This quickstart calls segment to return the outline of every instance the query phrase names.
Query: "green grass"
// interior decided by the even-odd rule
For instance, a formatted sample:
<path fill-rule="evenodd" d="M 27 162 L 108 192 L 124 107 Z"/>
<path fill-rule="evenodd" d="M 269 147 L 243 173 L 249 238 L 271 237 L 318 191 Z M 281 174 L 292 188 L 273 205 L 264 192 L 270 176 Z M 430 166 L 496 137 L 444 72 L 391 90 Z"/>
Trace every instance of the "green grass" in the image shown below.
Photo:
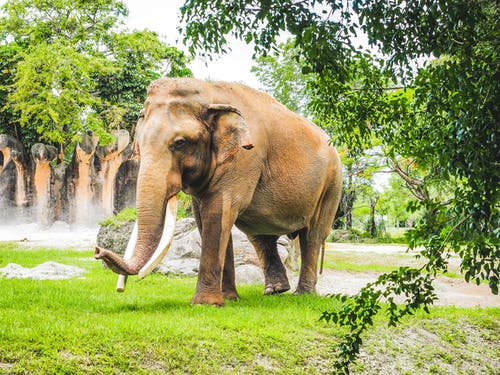
<path fill-rule="evenodd" d="M 327 239 L 328 242 L 349 243 L 378 244 L 399 244 L 404 245 L 408 243 L 405 233 L 409 230 L 406 228 L 388 228 L 386 232 L 381 235 L 374 238 L 369 235 L 370 234 L 357 229 L 347 230 L 338 229 L 336 230 L 332 230 Z"/>
<path fill-rule="evenodd" d="M 324 267 L 330 269 L 341 271 L 358 272 L 389 272 L 394 270 L 401 266 L 405 266 L 420 267 L 423 263 L 422 259 L 416 259 L 412 254 L 402 253 L 384 253 L 348 251 L 337 251 L 327 250 L 325 254 Z"/>
<path fill-rule="evenodd" d="M 125 223 L 131 222 L 136 220 L 137 216 L 136 209 L 134 208 L 125 208 L 115 215 L 100 221 L 99 224 L 101 226 L 111 226 L 114 228 L 118 228 Z"/>
<path fill-rule="evenodd" d="M 322 311 L 338 306 L 335 300 L 313 296 L 296 296 L 289 294 L 278 296 L 262 296 L 262 285 L 238 287 L 242 300 L 235 302 L 230 301 L 222 308 L 189 305 L 189 301 L 195 289 L 195 278 L 175 278 L 153 275 L 141 281 L 130 277 L 126 293 L 115 293 L 116 276 L 92 258 L 92 252 L 43 249 L 23 249 L 14 244 L 0 243 L 0 268 L 11 262 L 31 267 L 50 260 L 82 267 L 87 270 L 85 276 L 68 280 L 52 281 L 19 280 L 0 278 L 0 373 L 85 374 L 110 374 L 127 373 L 150 374 L 190 373 L 195 374 L 321 374 L 330 372 L 334 350 L 342 331 L 338 326 L 317 321 Z M 420 314 L 415 318 L 406 320 L 401 328 L 388 330 L 382 318 L 368 334 L 366 348 L 374 354 L 368 362 L 379 361 L 381 345 L 390 349 L 384 354 L 397 364 L 401 350 L 395 342 L 406 329 L 435 330 L 448 349 L 441 354 L 451 356 L 448 361 L 453 366 L 457 356 L 461 356 L 460 363 L 475 363 L 472 357 L 464 356 L 464 345 L 478 352 L 477 343 L 469 343 L 470 332 L 460 330 L 466 326 L 481 334 L 477 339 L 481 345 L 491 344 L 498 336 L 499 309 L 470 309 L 436 308 L 431 316 Z M 494 368 L 498 354 L 498 342 L 483 351 L 482 363 Z M 434 354 L 437 350 L 423 346 L 415 360 L 409 359 L 412 367 L 428 353 Z M 355 368 L 355 373 L 372 373 L 363 359 Z M 444 366 L 440 356 L 429 365 Z M 415 343 L 408 343 L 409 358 Z"/>
<path fill-rule="evenodd" d="M 381 273 L 390 272 L 395 270 L 402 266 L 407 266 L 419 268 L 424 264 L 425 260 L 421 258 L 419 259 L 415 258 L 414 254 L 406 253 L 392 253 L 358 252 L 354 251 L 350 252 L 344 251 L 335 251 L 327 249 L 324 260 L 324 268 L 341 271 L 356 272 L 374 272 Z M 450 264 L 446 273 L 440 273 L 444 276 L 452 278 L 464 278 L 460 271 L 458 265 L 454 264 Z"/>
<path fill-rule="evenodd" d="M 287 295 L 266 297 L 262 295 L 262 286 L 247 286 L 239 289 L 242 299 L 238 302 L 228 302 L 224 308 L 190 305 L 189 301 L 195 289 L 195 278 L 167 278 L 157 274 L 140 281 L 132 277 L 124 294 L 115 293 L 116 275 L 102 268 L 99 262 L 91 260 L 91 252 L 78 252 L 73 255 L 65 251 L 43 250 L 17 250 L 11 245 L 1 247 L 1 268 L 9 262 L 30 266 L 49 260 L 82 266 L 88 271 L 85 277 L 62 281 L 45 281 L 0 279 L 0 363 L 11 364 L 10 370 L 14 373 L 120 373 L 226 372 L 267 373 L 274 370 L 299 368 L 313 373 L 318 365 L 328 366 L 329 347 L 336 343 L 336 335 L 331 335 L 332 327 L 318 321 L 321 311 L 330 307 L 333 301 L 315 296 L 299 296 Z"/>

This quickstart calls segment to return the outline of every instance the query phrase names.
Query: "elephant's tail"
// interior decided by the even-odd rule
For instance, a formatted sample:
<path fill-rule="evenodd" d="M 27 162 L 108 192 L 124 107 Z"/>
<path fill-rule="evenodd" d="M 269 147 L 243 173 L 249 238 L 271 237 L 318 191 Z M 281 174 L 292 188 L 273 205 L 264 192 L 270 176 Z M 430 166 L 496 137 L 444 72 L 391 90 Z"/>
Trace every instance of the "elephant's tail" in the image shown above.
<path fill-rule="evenodd" d="M 326 245 L 324 241 L 321 247 L 321 254 L 320 267 L 319 274 L 321 275 L 323 271 L 323 266 L 325 253 L 325 249 Z"/>

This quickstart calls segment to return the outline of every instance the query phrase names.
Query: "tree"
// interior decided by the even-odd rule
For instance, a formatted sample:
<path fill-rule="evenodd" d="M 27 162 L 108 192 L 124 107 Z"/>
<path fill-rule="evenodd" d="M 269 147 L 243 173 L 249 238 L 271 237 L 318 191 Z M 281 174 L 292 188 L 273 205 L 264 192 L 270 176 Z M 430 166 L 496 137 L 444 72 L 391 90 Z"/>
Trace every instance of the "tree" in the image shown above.
<path fill-rule="evenodd" d="M 0 134 L 7 134 L 16 137 L 17 139 L 24 138 L 28 138 L 26 134 L 20 134 L 23 130 L 19 125 L 18 120 L 16 120 L 13 111 L 11 107 L 4 104 L 7 103 L 9 92 L 10 92 L 9 87 L 12 85 L 15 72 L 15 67 L 20 57 L 19 53 L 20 49 L 18 46 L 12 45 L 0 45 L 0 103 L 3 103 L 0 107 Z M 36 140 L 30 140 L 35 144 Z M 2 40 L 1 33 L 0 35 L 0 41 Z"/>
<path fill-rule="evenodd" d="M 154 32 L 145 30 L 123 33 L 113 33 L 107 36 L 109 53 L 113 60 L 113 64 L 117 69 L 96 76 L 97 85 L 95 93 L 102 101 L 102 105 L 98 108 L 98 112 L 102 113 L 109 128 L 121 127 L 130 130 L 134 125 L 138 114 L 143 106 L 145 98 L 145 89 L 149 83 L 163 75 L 175 77 L 192 76 L 191 70 L 187 67 L 190 61 L 183 52 L 173 47 L 165 46 Z"/>
<path fill-rule="evenodd" d="M 151 80 L 158 78 L 162 73 L 177 75 L 192 75 L 186 64 L 190 61 L 179 51 L 163 44 L 155 33 L 150 31 L 128 31 L 123 28 L 123 21 L 128 12 L 123 2 L 116 0 L 80 1 L 10 0 L 3 5 L 0 21 L 0 55 L 5 57 L 2 72 L 0 94 L 7 104 L 1 110 L 0 129 L 21 139 L 29 147 L 32 143 L 43 141 L 64 147 L 78 140 L 83 132 L 91 131 L 99 136 L 101 144 L 111 140 L 110 131 L 119 127 L 131 130 L 145 97 L 145 89 Z"/>
<path fill-rule="evenodd" d="M 15 89 L 8 98 L 9 102 L 19 115 L 19 122 L 22 127 L 34 127 L 44 140 L 52 143 L 64 145 L 77 140 L 80 132 L 85 128 L 94 132 L 102 139 L 106 134 L 102 121 L 95 113 L 88 110 L 100 103 L 100 99 L 91 94 L 97 85 L 91 77 L 98 72 L 111 67 L 105 60 L 88 57 L 78 53 L 71 47 L 58 44 L 38 44 L 28 49 L 17 66 L 15 78 Z"/>
<path fill-rule="evenodd" d="M 276 53 L 265 56 L 261 56 L 256 59 L 256 65 L 252 67 L 252 70 L 263 85 L 265 91 L 269 93 L 276 99 L 283 104 L 289 109 L 304 116 L 308 115 L 309 96 L 308 87 L 308 75 L 302 73 L 302 63 L 299 58 L 299 51 L 295 48 L 292 39 L 284 43 L 279 45 Z"/>
<path fill-rule="evenodd" d="M 410 225 L 419 218 L 419 213 L 411 213 L 406 209 L 411 202 L 413 203 L 416 199 L 404 185 L 404 181 L 392 174 L 389 178 L 388 185 L 381 194 L 380 207 L 380 211 L 387 215 L 392 226 L 397 227 L 406 227 L 410 222 Z"/>
<path fill-rule="evenodd" d="M 368 285 L 353 299 L 342 298 L 344 305 L 341 310 L 325 312 L 322 318 L 347 326 L 349 330 L 342 343 L 337 370 L 347 372 L 349 363 L 354 360 L 362 342 L 361 335 L 382 306 L 380 300 L 387 297 L 389 324 L 395 324 L 404 316 L 421 307 L 427 310 L 435 298 L 432 282 L 437 272 L 446 271 L 448 257 L 454 252 L 460 255 L 466 280 L 487 280 L 493 293 L 498 293 L 499 261 L 499 176 L 498 107 L 499 91 L 498 78 L 500 30 L 497 26 L 500 13 L 498 2 L 491 0 L 479 0 L 472 7 L 468 1 L 428 0 L 415 2 L 362 0 L 342 2 L 322 1 L 255 1 L 223 2 L 212 0 L 187 0 L 181 10 L 186 23 L 185 34 L 192 50 L 203 50 L 203 54 L 225 52 L 228 34 L 256 44 L 256 53 L 265 54 L 274 47 L 280 33 L 285 30 L 294 36 L 303 61 L 303 72 L 315 74 L 311 110 L 325 124 L 329 124 L 337 142 L 349 145 L 352 152 L 359 152 L 370 147 L 374 139 L 382 140 L 384 153 L 394 161 L 393 168 L 418 195 L 418 202 L 409 206 L 411 210 L 424 209 L 424 215 L 410 235 L 410 247 L 424 246 L 422 254 L 428 260 L 422 269 L 402 268 L 379 278 L 376 282 Z M 365 31 L 370 45 L 383 55 L 376 60 L 355 44 L 354 35 Z M 399 161 L 408 159 L 423 175 L 422 179 L 412 178 L 413 167 L 406 172 Z M 395 305 L 392 292 L 406 297 L 402 306 Z M 428 61 L 423 67 L 416 66 L 416 60 L 423 57 Z"/>
<path fill-rule="evenodd" d="M 369 150 L 362 155 L 354 155 L 348 150 L 341 150 L 339 152 L 343 168 L 343 195 L 340 203 L 344 216 L 344 229 L 351 230 L 353 226 L 353 210 L 356 200 L 361 196 L 372 196 L 374 180 L 374 176 L 383 166 L 381 159 L 377 155 L 373 155 Z"/>

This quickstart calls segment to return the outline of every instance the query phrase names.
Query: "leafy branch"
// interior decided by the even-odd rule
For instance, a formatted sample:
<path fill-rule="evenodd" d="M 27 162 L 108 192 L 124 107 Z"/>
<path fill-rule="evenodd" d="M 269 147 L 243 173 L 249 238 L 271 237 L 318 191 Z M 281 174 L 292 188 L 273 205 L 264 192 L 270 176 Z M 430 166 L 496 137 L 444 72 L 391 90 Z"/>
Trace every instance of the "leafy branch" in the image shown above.
<path fill-rule="evenodd" d="M 342 301 L 341 309 L 334 311 L 324 311 L 319 319 L 337 324 L 348 329 L 348 333 L 343 336 L 341 342 L 338 346 L 338 355 L 333 365 L 337 374 L 349 374 L 349 366 L 354 363 L 359 353 L 363 341 L 361 336 L 373 323 L 374 317 L 383 309 L 388 316 L 389 320 L 388 325 L 395 326 L 404 316 L 413 315 L 420 307 L 429 314 L 429 307 L 437 299 L 432 284 L 434 277 L 431 273 L 422 274 L 420 269 L 415 269 L 407 267 L 401 267 L 397 270 L 380 276 L 375 282 L 367 284 L 352 298 L 346 295 L 337 294 L 331 296 Z M 395 302 L 398 297 L 403 299 L 403 303 L 399 305 Z"/>

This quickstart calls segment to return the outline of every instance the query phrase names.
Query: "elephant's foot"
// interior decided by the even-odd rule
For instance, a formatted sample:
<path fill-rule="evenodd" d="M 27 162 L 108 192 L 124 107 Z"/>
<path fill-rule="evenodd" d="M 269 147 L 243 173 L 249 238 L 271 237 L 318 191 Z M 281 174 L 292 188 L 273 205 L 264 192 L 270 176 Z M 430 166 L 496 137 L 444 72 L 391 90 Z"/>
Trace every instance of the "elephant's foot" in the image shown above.
<path fill-rule="evenodd" d="M 271 280 L 266 282 L 266 285 L 264 291 L 264 295 L 280 294 L 290 290 L 290 285 L 286 276 L 286 274 L 284 277 L 271 279 Z"/>
<path fill-rule="evenodd" d="M 265 289 L 263 294 L 266 295 L 280 294 L 290 290 L 290 286 L 280 286 L 270 285 L 266 285 Z"/>
<path fill-rule="evenodd" d="M 194 296 L 191 301 L 191 304 L 205 304 L 217 306 L 222 306 L 224 305 L 224 301 L 223 294 L 220 292 L 215 293 L 205 292 L 196 292 Z"/>
<path fill-rule="evenodd" d="M 240 298 L 236 290 L 226 290 L 228 291 L 223 291 L 223 298 L 226 299 L 233 300 L 237 300 Z"/>

